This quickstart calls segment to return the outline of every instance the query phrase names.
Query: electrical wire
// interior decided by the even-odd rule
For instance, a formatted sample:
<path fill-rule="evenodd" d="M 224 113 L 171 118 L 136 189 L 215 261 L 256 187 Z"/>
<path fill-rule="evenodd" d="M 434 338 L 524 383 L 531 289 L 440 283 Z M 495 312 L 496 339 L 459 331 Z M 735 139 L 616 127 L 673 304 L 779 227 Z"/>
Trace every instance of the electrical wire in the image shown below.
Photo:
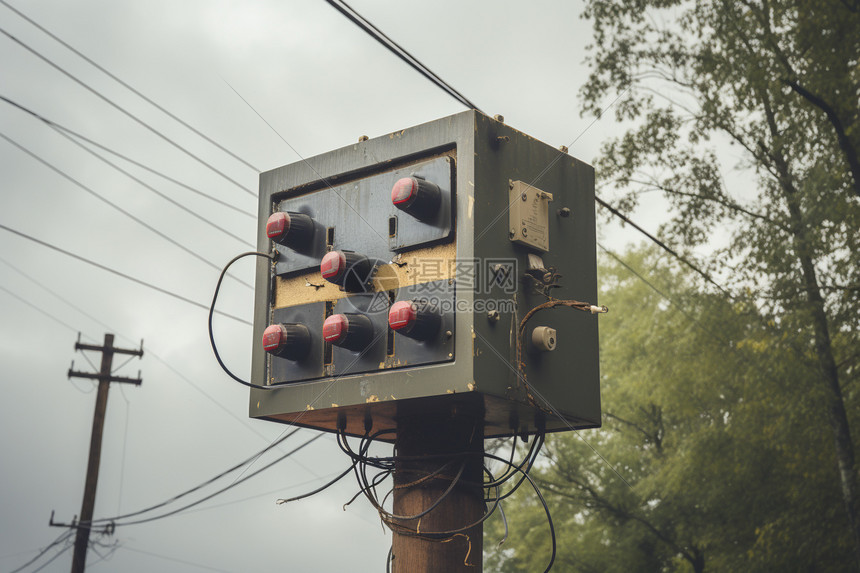
<path fill-rule="evenodd" d="M 451 86 L 434 74 L 416 58 L 384 34 L 342 0 L 326 0 L 327 3 L 384 46 L 439 87 L 457 99 L 466 106 L 483 113 L 478 107 L 464 97 Z M 642 228 L 598 196 L 595 196 L 595 201 L 611 213 L 629 224 L 635 229 L 690 268 L 729 297 L 733 297 L 726 289 L 715 281 L 705 272 L 677 252 Z M 546 172 L 563 157 L 567 157 L 567 153 L 560 151 L 558 155 L 535 177 L 529 187 L 537 183 Z M 507 210 L 504 210 L 476 236 L 475 241 L 479 240 Z M 611 102 L 600 116 L 601 117 L 624 95 L 626 89 Z M 575 143 L 599 118 L 595 119 L 571 144 Z M 430 74 L 424 74 L 424 69 Z"/>
<path fill-rule="evenodd" d="M 409 66 L 468 108 L 482 111 L 477 106 L 441 78 L 401 46 L 395 42 L 345 2 L 341 0 L 325 0 L 328 4 L 373 38 Z"/>
<path fill-rule="evenodd" d="M 380 234 L 364 217 L 353 205 L 349 203 L 337 189 L 331 185 L 327 179 L 320 174 L 318 170 L 297 151 L 274 127 L 271 123 L 267 120 L 230 84 L 224 80 L 227 85 L 291 150 L 312 170 L 322 183 L 326 185 L 367 227 L 367 228 L 377 236 L 383 244 L 388 244 L 388 239 Z"/>
<path fill-rule="evenodd" d="M 211 304 L 209 308 L 208 329 L 210 344 L 216 359 L 221 368 L 234 380 L 247 387 L 254 389 L 271 390 L 272 386 L 257 385 L 240 378 L 231 371 L 223 361 L 219 353 L 214 339 L 213 324 L 213 316 L 217 299 L 223 279 L 227 271 L 232 264 L 241 259 L 248 256 L 259 256 L 270 260 L 274 260 L 274 256 L 270 254 L 253 251 L 249 251 L 236 256 L 227 263 L 222 270 L 217 283 Z"/>
<path fill-rule="evenodd" d="M 31 303 L 2 285 L 0 285 L 0 289 L 17 300 L 50 319 L 65 327 L 73 332 L 78 332 L 78 329 L 65 322 L 41 308 Z"/>
<path fill-rule="evenodd" d="M 174 147 L 247 193 L 255 197 L 256 193 L 230 177 L 174 141 L 110 99 L 40 53 L 4 29 L 0 28 L 2 34 L 28 51 L 106 103 Z"/>
<path fill-rule="evenodd" d="M 122 549 L 150 556 L 184 565 L 221 573 L 232 573 L 226 570 L 212 567 L 188 561 L 166 556 L 130 547 L 126 545 L 121 545 Z"/>
<path fill-rule="evenodd" d="M 51 543 L 43 549 L 35 556 L 25 563 L 17 568 L 8 573 L 18 573 L 38 560 L 46 554 L 52 548 L 65 541 L 72 535 L 73 531 L 71 530 L 67 530 L 62 533 Z"/>
<path fill-rule="evenodd" d="M 539 488 L 532 478 L 528 474 L 528 472 L 522 472 L 522 474 L 529 482 L 538 497 L 547 517 L 548 526 L 549 526 L 552 545 L 551 557 L 544 573 L 548 573 L 551 569 L 556 558 L 557 549 L 555 529 L 549 508 Z M 499 460 L 504 461 L 503 459 L 492 454 L 484 454 L 488 457 Z"/>
<path fill-rule="evenodd" d="M 324 436 L 323 432 L 318 434 L 266 465 L 251 473 L 239 480 L 211 494 L 177 509 L 171 511 L 160 515 L 124 522 L 115 523 L 117 527 L 122 526 L 134 525 L 151 522 L 175 515 L 211 499 L 239 485 L 274 466 L 318 439 Z"/>
<path fill-rule="evenodd" d="M 1 132 L 0 133 L 0 138 L 2 138 L 20 150 L 38 161 L 67 180 L 94 197 L 137 223 L 198 260 L 218 271 L 219 267 L 192 249 L 162 232 L 103 196 L 53 165 L 35 153 L 24 147 Z M 238 282 L 253 290 L 254 286 L 235 277 L 231 277 Z"/>
<path fill-rule="evenodd" d="M 280 437 L 258 452 L 199 484 L 181 492 L 163 501 L 140 510 L 107 518 L 103 518 L 93 519 L 90 523 L 90 527 L 97 524 L 110 523 L 129 518 L 138 516 L 164 507 L 200 490 L 245 466 L 262 455 L 278 446 L 290 438 L 300 430 L 296 428 L 290 432 Z M 234 483 L 221 491 L 225 491 L 233 487 L 238 484 Z"/>
<path fill-rule="evenodd" d="M 253 244 L 236 234 L 215 223 L 211 219 L 200 214 L 196 211 L 186 206 L 134 175 L 128 171 L 79 142 L 75 138 L 61 130 L 52 126 L 53 129 L 60 135 L 89 154 L 106 164 L 164 200 L 201 222 L 249 247 L 253 248 Z"/>
<path fill-rule="evenodd" d="M 614 215 L 630 225 L 657 245 L 662 249 L 677 259 L 702 277 L 729 298 L 734 300 L 735 298 L 729 291 L 715 281 L 710 276 L 687 259 L 672 249 L 662 241 L 652 235 L 599 197 L 595 196 L 595 201 Z"/>
<path fill-rule="evenodd" d="M 260 169 L 251 164 L 217 142 L 189 124 L 154 101 L 69 44 L 28 16 L 4 0 L 0 0 L 0 3 L 41 31 L 100 71 L 142 99 L 208 142 L 254 171 L 259 173 Z"/>
<path fill-rule="evenodd" d="M 37 573 L 42 570 L 62 555 L 72 548 L 72 545 L 68 545 L 59 551 L 50 559 L 36 569 L 35 569 L 30 573 Z"/>
<path fill-rule="evenodd" d="M 157 170 L 120 153 L 113 149 L 81 134 L 46 117 L 1 94 L 0 100 L 41 121 L 52 128 L 59 130 L 75 138 L 127 162 L 193 193 L 202 198 L 250 218 L 256 219 L 256 214 L 242 209 L 226 201 L 214 197 L 179 180 L 169 176 Z"/>
<path fill-rule="evenodd" d="M 205 310 L 210 310 L 209 306 L 203 304 L 173 292 L 136 278 L 116 270 L 111 267 L 101 264 L 66 250 L 0 223 L 0 229 L 4 230 L 45 247 L 120 277 L 146 287 Z M 221 315 L 244 324 L 251 325 L 252 323 L 240 317 L 221 311 L 214 311 Z"/>

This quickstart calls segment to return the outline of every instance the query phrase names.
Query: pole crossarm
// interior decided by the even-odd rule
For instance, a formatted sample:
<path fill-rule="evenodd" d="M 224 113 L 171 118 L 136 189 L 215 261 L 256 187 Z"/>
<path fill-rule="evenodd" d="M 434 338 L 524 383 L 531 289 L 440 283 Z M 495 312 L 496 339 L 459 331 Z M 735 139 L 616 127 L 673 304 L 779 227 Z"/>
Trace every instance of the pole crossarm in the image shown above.
<path fill-rule="evenodd" d="M 110 375 L 105 377 L 102 373 L 80 372 L 69 368 L 68 375 L 69 378 L 73 377 L 93 379 L 101 381 L 130 383 L 138 386 L 142 384 L 142 380 L 139 376 L 136 378 Z"/>
<path fill-rule="evenodd" d="M 121 354 L 143 357 L 143 341 L 139 350 L 122 349 L 114 347 L 114 334 L 105 334 L 103 346 L 80 343 L 80 333 L 75 346 L 75 351 L 96 351 L 102 354 L 100 373 L 75 371 L 73 362 L 68 372 L 68 377 L 84 378 L 98 380 L 98 389 L 94 414 L 86 479 L 80 519 L 74 520 L 72 524 L 54 523 L 52 511 L 50 526 L 67 526 L 76 530 L 73 559 L 70 573 L 84 573 L 95 501 L 100 462 L 102 439 L 106 412 L 108 393 L 111 382 L 131 383 L 138 386 L 142 384 L 139 372 L 137 378 L 111 375 L 114 354 Z M 110 524 L 104 531 L 111 534 L 114 526 Z"/>

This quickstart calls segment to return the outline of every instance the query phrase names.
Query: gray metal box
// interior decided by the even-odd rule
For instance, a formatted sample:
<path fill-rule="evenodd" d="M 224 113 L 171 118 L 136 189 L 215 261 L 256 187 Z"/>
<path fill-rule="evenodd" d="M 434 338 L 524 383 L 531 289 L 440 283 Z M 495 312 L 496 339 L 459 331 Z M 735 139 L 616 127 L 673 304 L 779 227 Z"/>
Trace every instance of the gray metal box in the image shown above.
<path fill-rule="evenodd" d="M 528 322 L 522 337 L 522 379 L 517 375 L 515 332 L 525 313 L 548 299 L 536 289 L 545 268 L 561 276 L 550 293 L 554 298 L 597 303 L 593 169 L 588 165 L 474 110 L 355 144 L 261 174 L 257 249 L 268 253 L 273 247 L 265 232 L 265 222 L 275 210 L 303 212 L 315 218 L 320 239 L 312 251 L 296 253 L 281 246 L 279 262 L 257 261 L 252 382 L 272 389 L 250 391 L 250 416 L 332 431 L 343 425 L 351 435 L 396 427 L 398 418 L 412 412 L 465 408 L 482 413 L 485 437 L 600 426 L 597 316 L 563 307 L 541 310 Z M 262 350 L 262 331 L 278 316 L 306 316 L 312 335 L 319 336 L 324 315 L 352 307 L 372 314 L 377 335 L 372 351 L 353 360 L 340 349 L 316 345 L 308 364 L 280 364 Z M 443 326 L 436 341 L 416 344 L 389 330 L 380 316 L 393 301 L 421 295 L 444 305 Z M 379 264 L 372 292 L 359 295 L 344 292 L 321 278 L 318 262 L 327 249 L 354 250 L 375 259 Z M 415 173 L 439 184 L 444 198 L 440 213 L 433 221 L 421 221 L 392 207 L 390 190 L 396 179 Z M 540 351 L 531 342 L 531 333 L 537 325 L 555 329 L 554 351 Z"/>

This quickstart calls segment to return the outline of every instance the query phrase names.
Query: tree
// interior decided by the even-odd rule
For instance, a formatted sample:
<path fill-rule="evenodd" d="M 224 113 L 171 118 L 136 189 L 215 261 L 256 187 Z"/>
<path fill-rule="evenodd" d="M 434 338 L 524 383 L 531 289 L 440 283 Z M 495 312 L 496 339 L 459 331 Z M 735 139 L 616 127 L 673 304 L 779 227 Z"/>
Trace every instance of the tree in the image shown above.
<path fill-rule="evenodd" d="M 590 0 L 584 13 L 594 24 L 595 42 L 590 51 L 591 74 L 583 89 L 586 110 L 599 114 L 605 100 L 617 94 L 616 119 L 637 125 L 622 137 L 606 144 L 595 166 L 605 188 L 620 190 L 620 209 L 632 213 L 648 193 L 657 192 L 669 206 L 672 218 L 661 227 L 661 236 L 690 259 L 706 245 L 711 256 L 698 256 L 700 266 L 727 286 L 735 302 L 752 304 L 761 318 L 786 336 L 780 351 L 793 351 L 804 363 L 805 380 L 797 381 L 819 407 L 831 433 L 841 496 L 858 566 L 860 562 L 860 530 L 857 468 L 851 427 L 857 412 L 856 384 L 860 343 L 860 248 L 860 110 L 860 4 L 855 0 L 636 0 Z M 727 184 L 722 172 L 740 149 L 732 185 Z M 729 245 L 714 249 L 715 235 Z"/>
<path fill-rule="evenodd" d="M 833 453 L 816 404 L 810 404 L 803 380 L 810 374 L 806 361 L 780 342 L 786 333 L 761 321 L 756 313 L 717 294 L 700 293 L 693 285 L 689 271 L 673 273 L 652 251 L 632 252 L 622 258 L 632 267 L 646 273 L 651 287 L 619 263 L 601 266 L 601 302 L 610 305 L 610 313 L 601 319 L 601 368 L 604 426 L 599 430 L 553 435 L 548 440 L 546 460 L 532 472 L 549 502 L 558 538 L 558 569 L 583 572 L 676 571 L 765 571 L 784 570 L 841 571 L 852 556 L 851 539 L 840 500 Z M 550 547 L 545 516 L 534 495 L 521 490 L 504 506 L 512 532 L 504 550 L 487 556 L 487 566 L 508 573 L 542 571 L 549 559 Z M 499 520 L 489 525 L 487 547 L 502 533 Z"/>

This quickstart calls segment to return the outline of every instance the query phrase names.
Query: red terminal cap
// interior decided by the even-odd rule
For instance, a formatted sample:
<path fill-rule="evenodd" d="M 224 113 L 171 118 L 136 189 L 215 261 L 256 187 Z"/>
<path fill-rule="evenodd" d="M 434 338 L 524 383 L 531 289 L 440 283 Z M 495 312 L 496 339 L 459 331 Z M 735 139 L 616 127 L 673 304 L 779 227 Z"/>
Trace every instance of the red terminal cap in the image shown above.
<path fill-rule="evenodd" d="M 418 187 L 417 181 L 411 177 L 399 179 L 392 188 L 391 196 L 391 200 L 394 205 L 407 204 L 411 203 L 414 199 L 416 195 Z"/>
<path fill-rule="evenodd" d="M 326 342 L 333 343 L 337 343 L 342 341 L 346 337 L 349 324 L 347 317 L 342 314 L 336 314 L 329 317 L 324 321 L 323 328 L 323 337 Z"/>
<path fill-rule="evenodd" d="M 267 221 L 266 228 L 267 237 L 270 239 L 276 239 L 284 235 L 290 231 L 291 221 L 289 214 L 285 212 L 278 212 L 271 215 Z"/>
<path fill-rule="evenodd" d="M 416 319 L 416 313 L 413 307 L 412 301 L 400 301 L 393 304 L 390 309 L 388 320 L 390 327 L 395 330 L 400 330 L 407 329 L 413 324 Z"/>
<path fill-rule="evenodd" d="M 332 279 L 344 272 L 346 265 L 346 259 L 343 253 L 338 251 L 331 251 L 324 256 L 320 266 L 322 277 L 326 279 Z"/>
<path fill-rule="evenodd" d="M 276 352 L 285 341 L 286 335 L 285 329 L 279 324 L 269 325 L 264 331 L 263 336 L 263 349 L 266 351 L 271 353 Z"/>

